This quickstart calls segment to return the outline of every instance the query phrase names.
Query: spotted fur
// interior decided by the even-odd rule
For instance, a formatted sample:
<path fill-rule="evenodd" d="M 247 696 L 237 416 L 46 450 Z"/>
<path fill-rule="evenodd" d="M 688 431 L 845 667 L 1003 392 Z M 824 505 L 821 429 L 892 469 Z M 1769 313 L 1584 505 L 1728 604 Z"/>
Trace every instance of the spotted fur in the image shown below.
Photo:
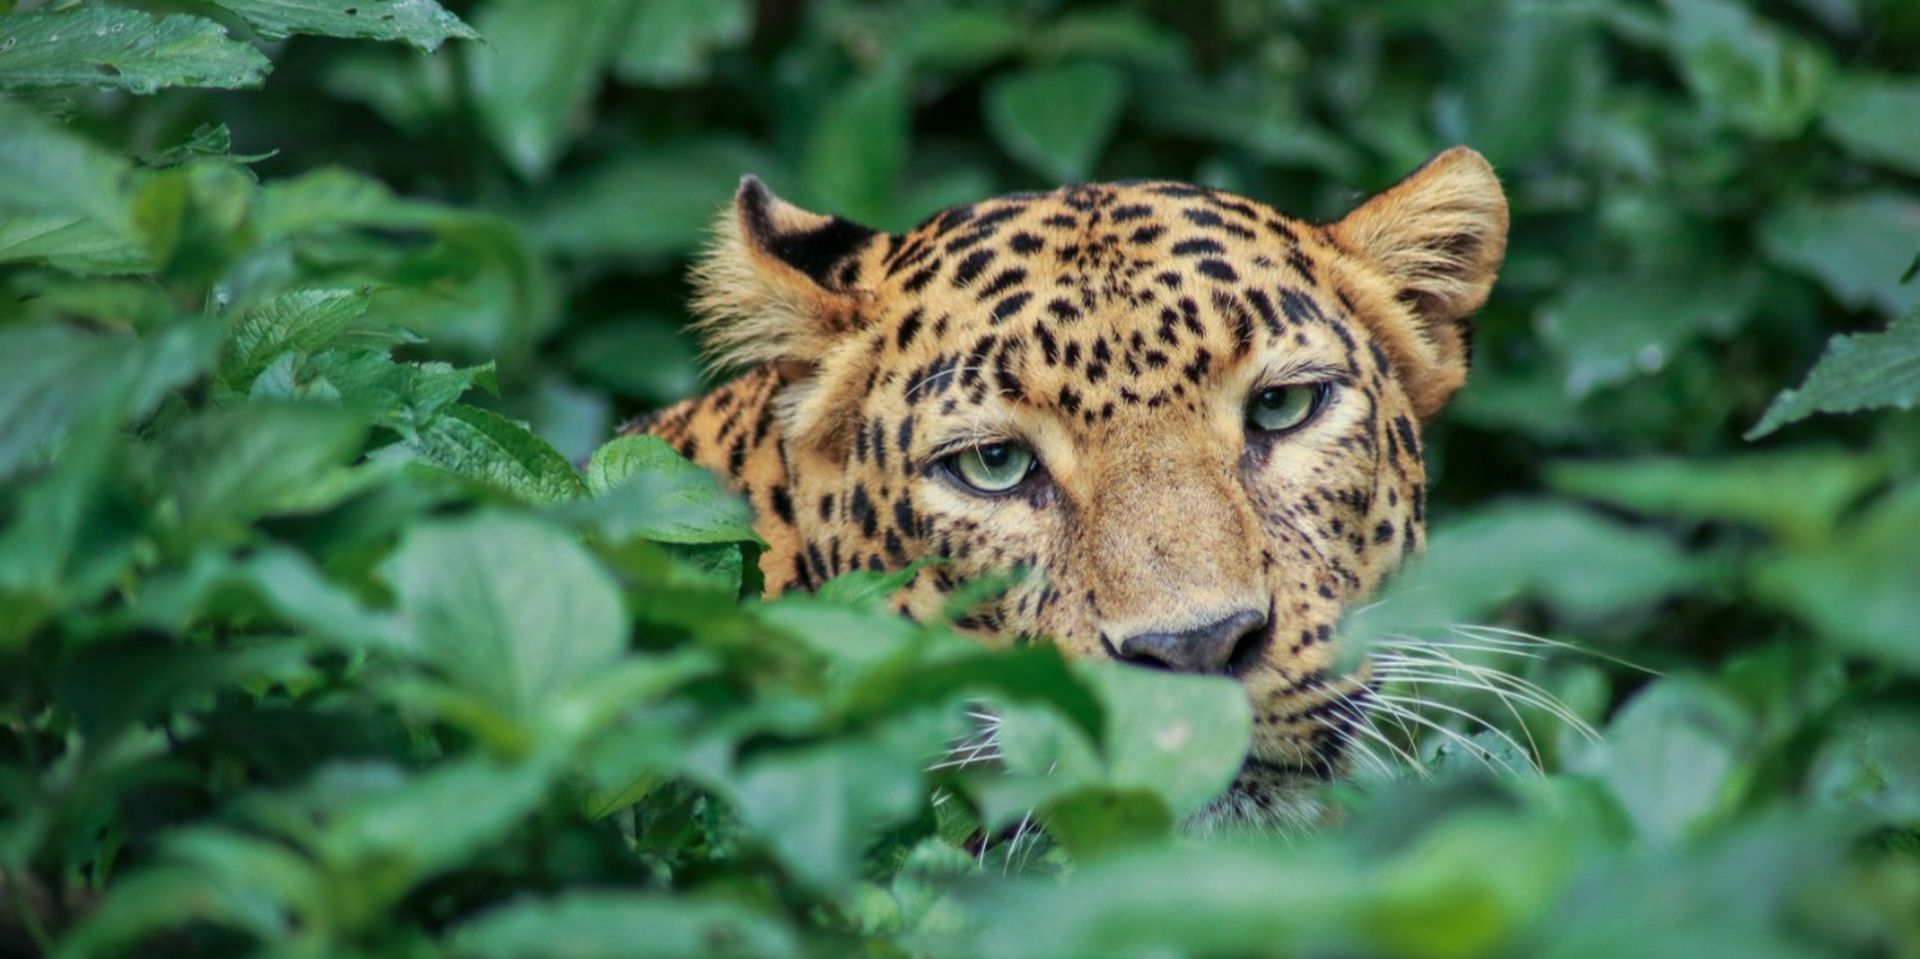
<path fill-rule="evenodd" d="M 1130 635 L 1185 632 L 1246 610 L 1263 618 L 1222 667 L 1239 678 L 1255 711 L 1255 745 L 1225 814 L 1254 820 L 1297 814 L 1298 782 L 1331 775 L 1340 765 L 1342 682 L 1330 676 L 1337 619 L 1423 542 L 1425 487 L 1420 431 L 1466 379 L 1472 313 L 1484 302 L 1504 252 L 1508 212 L 1497 178 L 1477 152 L 1455 147 L 1333 224 L 1305 223 L 1245 197 L 1170 181 L 1079 185 L 952 208 L 899 235 L 796 209 L 747 178 L 696 276 L 701 330 L 719 362 L 751 368 L 730 383 L 629 428 L 665 437 L 691 459 L 731 478 L 757 511 L 768 594 L 811 588 L 844 571 L 897 569 L 922 556 L 949 560 L 926 568 L 894 600 L 908 616 L 934 615 L 958 582 L 1014 566 L 1033 572 L 1003 598 L 972 611 L 960 624 L 990 644 L 1044 635 L 1075 656 L 1116 657 Z M 967 491 L 941 463 L 949 453 L 988 441 L 1016 441 L 1033 448 L 1041 466 L 1013 492 L 990 497 Z M 1328 396 L 1316 418 L 1286 436 L 1255 435 L 1245 424 L 1247 398 L 1267 385 L 1325 382 Z"/>

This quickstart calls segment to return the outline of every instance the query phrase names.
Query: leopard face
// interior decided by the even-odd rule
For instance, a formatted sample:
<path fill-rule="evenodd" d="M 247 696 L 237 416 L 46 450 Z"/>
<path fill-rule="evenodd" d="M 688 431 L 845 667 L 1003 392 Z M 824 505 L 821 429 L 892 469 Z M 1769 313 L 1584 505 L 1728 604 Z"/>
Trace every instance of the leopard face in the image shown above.
<path fill-rule="evenodd" d="M 887 570 L 935 557 L 894 600 L 908 616 L 938 616 L 958 583 L 1016 568 L 1026 573 L 1012 589 L 959 621 L 987 644 L 1044 637 L 1073 655 L 1238 678 L 1255 715 L 1254 748 L 1221 814 L 1271 819 L 1298 796 L 1298 784 L 1334 775 L 1353 682 L 1330 676 L 1338 618 L 1423 543 L 1425 481 L 1420 432 L 1466 378 L 1470 314 L 1483 303 L 1505 249 L 1506 207 L 1497 179 L 1479 154 L 1455 148 L 1329 226 L 1300 222 L 1246 197 L 1170 182 L 1081 185 L 952 208 L 901 235 L 795 209 L 747 179 L 697 277 L 703 331 L 719 355 L 754 372 L 645 426 L 733 479 L 755 504 L 769 549 L 761 563 L 771 592 L 809 588 L 850 569 Z"/>

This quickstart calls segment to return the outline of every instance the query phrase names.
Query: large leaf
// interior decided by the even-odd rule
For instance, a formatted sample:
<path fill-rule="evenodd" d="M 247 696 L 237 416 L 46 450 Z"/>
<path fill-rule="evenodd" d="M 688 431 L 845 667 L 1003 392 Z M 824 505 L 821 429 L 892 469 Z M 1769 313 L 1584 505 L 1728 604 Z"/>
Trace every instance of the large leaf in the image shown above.
<path fill-rule="evenodd" d="M 520 424 L 492 412 L 463 405 L 449 406 L 423 426 L 407 442 L 407 448 L 421 460 L 457 475 L 489 484 L 532 503 L 559 502 L 579 494 L 583 489 L 579 476 L 560 453 Z"/>
<path fill-rule="evenodd" d="M 458 688 L 509 719 L 525 722 L 539 719 L 567 693 L 594 678 L 616 660 L 626 643 L 626 622 L 618 589 L 610 575 L 579 545 L 559 530 L 530 518 L 506 514 L 484 514 L 474 518 L 421 525 L 409 531 L 385 571 L 397 594 L 404 625 L 420 655 Z"/>
<path fill-rule="evenodd" d="M 1911 409 L 1920 399 L 1920 307 L 1893 323 L 1884 333 L 1836 336 L 1828 342 L 1824 353 L 1800 387 L 1782 391 L 1746 437 L 1749 441 L 1763 437 L 1785 425 L 1820 412 L 1843 413 L 1875 408 Z"/>
<path fill-rule="evenodd" d="M 366 429 L 363 423 L 339 410 L 314 405 L 260 403 L 204 411 L 170 428 L 153 464 L 154 480 L 171 499 L 187 530 L 201 535 L 233 530 L 257 518 L 279 512 L 308 510 L 317 505 L 315 495 L 340 490 L 334 472 L 358 454 Z"/>
<path fill-rule="evenodd" d="M 1547 477 L 1554 488 L 1648 514 L 1698 520 L 1732 520 L 1771 530 L 1798 541 L 1811 541 L 1826 535 L 1842 512 L 1885 474 L 1883 465 L 1839 450 L 1814 448 L 1714 459 L 1668 457 L 1602 462 L 1563 462 L 1550 467 Z"/>
<path fill-rule="evenodd" d="M 1848 77 L 1831 92 L 1821 119 L 1829 136 L 1854 155 L 1912 174 L 1920 174 L 1920 128 L 1910 118 L 1920 114 L 1920 83 L 1911 78 L 1875 75 L 1854 75 Z"/>
<path fill-rule="evenodd" d="M 863 222 L 884 222 L 907 157 L 909 144 L 910 78 L 894 63 L 887 67 L 848 82 L 826 101 L 810 133 L 804 170 L 806 187 L 826 207 Z"/>
<path fill-rule="evenodd" d="M 422 51 L 433 52 L 448 38 L 475 39 L 479 34 L 434 0 L 208 0 L 239 15 L 261 35 L 278 38 L 300 33 L 337 37 L 404 41 Z"/>
<path fill-rule="evenodd" d="M 268 60 L 250 45 L 232 38 L 218 23 L 198 17 L 182 15 L 153 16 L 140 11 L 101 4 L 89 4 L 65 11 L 35 10 L 0 17 L 0 35 L 6 51 L 0 54 L 0 90 L 32 90 L 74 86 L 92 86 L 148 94 L 168 86 L 235 88 L 259 86 L 269 68 Z"/>
<path fill-rule="evenodd" d="M 717 955 L 733 957 L 779 957 L 799 954 L 791 933 L 779 922 L 735 904 L 614 892 L 575 891 L 549 899 L 513 902 L 458 925 L 451 940 L 453 956 L 487 959 L 697 959 Z"/>
<path fill-rule="evenodd" d="M 536 179 L 545 177 L 579 124 L 616 42 L 627 12 L 625 3 L 613 0 L 506 0 L 485 6 L 474 22 L 486 43 L 469 51 L 469 80 L 485 130 L 507 162 L 523 176 Z"/>
<path fill-rule="evenodd" d="M 545 205 L 529 213 L 531 235 L 544 247 L 564 254 L 656 256 L 686 254 L 698 249 L 718 215 L 727 208 L 743 173 L 773 174 L 771 159 L 752 147 L 732 141 L 679 141 L 628 154 L 560 185 Z"/>
<path fill-rule="evenodd" d="M 1007 152 L 1050 180 L 1065 182 L 1087 179 L 1117 124 L 1127 96 L 1124 78 L 1113 68 L 1099 63 L 1085 62 L 1023 70 L 998 77 L 988 90 L 985 103 L 987 128 Z"/>
<path fill-rule="evenodd" d="M 1600 773 L 1644 836 L 1657 841 L 1672 841 L 1728 812 L 1739 797 L 1746 773 L 1741 766 L 1751 755 L 1752 721 L 1732 699 L 1708 684 L 1674 678 L 1653 685 L 1628 703 L 1608 730 L 1600 761 Z"/>
<path fill-rule="evenodd" d="M 42 214 L 69 223 L 82 220 L 109 234 L 131 236 L 131 198 L 127 190 L 128 162 L 8 100 L 0 100 L 0 127 L 7 131 L 0 139 L 0 225 L 16 214 Z"/>
<path fill-rule="evenodd" d="M 1920 622 L 1920 593 L 1914 589 L 1914 571 L 1920 568 L 1920 484 L 1908 483 L 1874 505 L 1870 512 L 1838 531 L 1830 541 L 1767 559 L 1757 572 L 1755 587 L 1761 597 L 1801 616 L 1837 647 L 1920 673 L 1920 644 L 1914 641 L 1914 623 Z"/>
<path fill-rule="evenodd" d="M 1805 129 L 1820 105 L 1829 66 L 1819 49 L 1730 0 L 1669 0 L 1668 43 L 1682 75 L 1699 100 L 1737 126 L 1765 137 L 1788 138 Z"/>
<path fill-rule="evenodd" d="M 1757 274 L 1745 272 L 1700 276 L 1600 276 L 1577 279 L 1539 311 L 1536 320 L 1542 340 L 1564 359 L 1567 389 L 1573 396 L 1584 396 L 1599 388 L 1662 371 L 1678 349 L 1698 336 L 1726 337 L 1748 320 L 1755 304 Z"/>
<path fill-rule="evenodd" d="M 755 541 L 752 510 L 742 498 L 723 487 L 713 474 L 689 462 L 657 436 L 631 436 L 614 439 L 595 452 L 587 470 L 587 484 L 594 496 L 565 506 L 563 514 L 592 528 L 612 541 L 636 536 L 660 542 L 691 544 Z"/>
<path fill-rule="evenodd" d="M 904 720 L 895 720 L 895 734 L 881 739 L 849 739 L 777 753 L 748 762 L 733 780 L 728 790 L 743 819 L 797 877 L 820 888 L 834 888 L 856 877 L 860 850 L 879 830 L 908 816 L 926 800 L 919 763 L 940 743 L 940 736 L 912 735 Z"/>
<path fill-rule="evenodd" d="M 746 38 L 752 21 L 750 5 L 744 0 L 654 0 L 638 7 L 617 52 L 616 71 L 623 81 L 664 86 L 680 85 L 704 79 L 708 71 L 708 61 L 715 51 L 738 44 Z"/>
<path fill-rule="evenodd" d="M 1760 245 L 1773 260 L 1815 276 L 1838 300 L 1856 309 L 1873 308 L 1896 316 L 1920 304 L 1920 284 L 1903 283 L 1903 277 L 1920 247 L 1920 201 L 1905 193 L 1880 192 L 1828 199 L 1810 199 L 1789 205 L 1761 223 Z"/>
<path fill-rule="evenodd" d="M 248 382 L 282 353 L 314 351 L 330 343 L 367 309 L 368 297 L 365 291 L 348 289 L 316 289 L 283 294 L 246 308 L 237 319 L 227 342 L 221 366 L 223 378 L 236 385 Z"/>

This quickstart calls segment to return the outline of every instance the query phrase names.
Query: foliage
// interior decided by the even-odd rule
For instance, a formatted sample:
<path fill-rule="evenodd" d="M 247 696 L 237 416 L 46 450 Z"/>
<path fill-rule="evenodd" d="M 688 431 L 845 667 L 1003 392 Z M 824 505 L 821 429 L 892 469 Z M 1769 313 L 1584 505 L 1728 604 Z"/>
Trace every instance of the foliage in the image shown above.
<path fill-rule="evenodd" d="M 1920 17 L 1897 0 L 1263 3 L 640 0 L 191 0 L 162 4 L 0 2 L 0 952 L 36 954 L 591 956 L 1920 955 L 1920 487 L 1914 398 L 1920 151 L 1913 124 Z M 1083 176 L 1197 179 L 1328 218 L 1454 141 L 1479 146 L 1501 169 L 1515 208 L 1510 262 L 1480 325 L 1473 383 L 1430 432 L 1432 553 L 1353 629 L 1389 679 L 1424 674 L 1432 706 L 1330 795 L 1340 824 L 1303 837 L 1181 837 L 1173 830 L 1232 774 L 1248 730 L 1223 682 L 1068 664 L 1046 645 L 992 652 L 885 612 L 886 576 L 858 573 L 816 595 L 755 602 L 757 544 L 744 505 L 654 440 L 607 440 L 614 418 L 699 389 L 678 277 L 740 173 L 756 172 L 797 201 L 898 229 L 946 203 Z M 967 763 L 985 703 L 1002 763 Z"/>

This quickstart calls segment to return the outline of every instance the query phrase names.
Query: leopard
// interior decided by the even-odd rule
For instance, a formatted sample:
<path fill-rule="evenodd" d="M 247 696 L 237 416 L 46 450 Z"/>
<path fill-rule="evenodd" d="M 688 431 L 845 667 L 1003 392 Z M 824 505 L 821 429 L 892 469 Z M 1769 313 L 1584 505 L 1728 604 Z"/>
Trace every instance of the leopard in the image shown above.
<path fill-rule="evenodd" d="M 1341 618 L 1425 545 L 1427 481 L 1423 432 L 1467 380 L 1474 323 L 1505 257 L 1509 211 L 1499 178 L 1484 156 L 1462 145 L 1443 151 L 1334 221 L 1314 222 L 1225 190 L 1168 180 L 1080 183 L 953 206 L 898 234 L 800 208 L 746 176 L 691 273 L 693 326 L 717 367 L 745 371 L 708 392 L 628 423 L 622 433 L 654 435 L 719 476 L 753 506 L 765 596 L 815 589 L 841 573 L 915 570 L 891 601 L 909 619 L 942 617 L 962 584 L 1014 568 L 1026 574 L 951 624 L 988 647 L 1050 641 L 1067 656 L 1235 679 L 1252 712 L 1252 743 L 1229 789 L 1197 819 L 1208 822 L 1309 822 L 1322 813 L 1317 788 L 1340 775 L 1356 702 L 1370 688 L 1363 671 L 1337 669 Z"/>

